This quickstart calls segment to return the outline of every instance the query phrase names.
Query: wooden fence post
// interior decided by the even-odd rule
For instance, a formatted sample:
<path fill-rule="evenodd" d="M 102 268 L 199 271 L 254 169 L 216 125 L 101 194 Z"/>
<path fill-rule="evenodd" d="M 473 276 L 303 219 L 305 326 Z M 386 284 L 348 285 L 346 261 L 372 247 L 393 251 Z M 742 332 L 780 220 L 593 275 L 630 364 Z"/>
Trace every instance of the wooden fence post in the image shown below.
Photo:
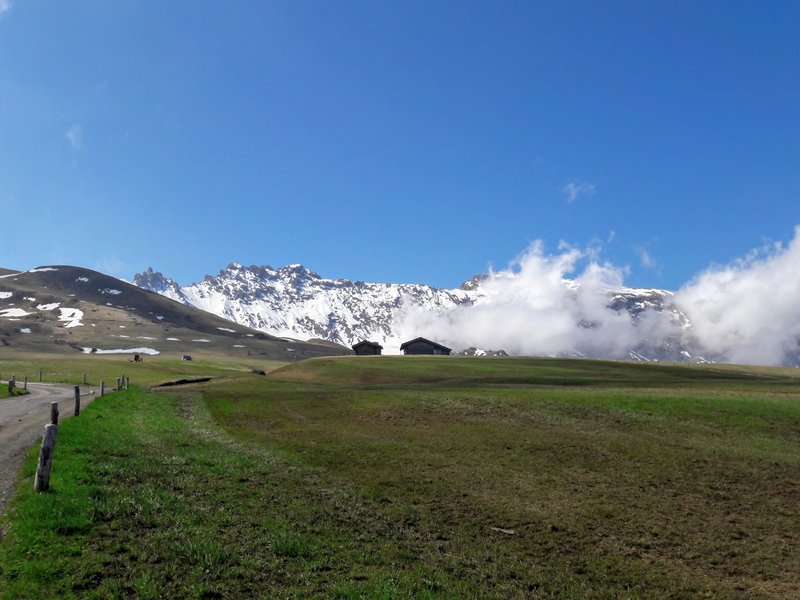
<path fill-rule="evenodd" d="M 105 381 L 101 381 L 100 384 L 100 397 L 104 396 L 105 392 Z"/>
<path fill-rule="evenodd" d="M 27 390 L 28 388 L 28 380 L 27 376 L 25 376 L 24 381 L 24 389 Z"/>
<path fill-rule="evenodd" d="M 39 382 L 42 382 L 42 370 L 40 370 L 39 373 Z"/>
<path fill-rule="evenodd" d="M 58 425 L 59 415 L 58 402 L 51 402 L 51 424 Z"/>
<path fill-rule="evenodd" d="M 115 390 L 118 391 L 121 389 L 121 381 L 119 377 L 116 380 L 116 385 Z"/>
<path fill-rule="evenodd" d="M 77 416 L 80 414 L 80 386 L 76 385 L 74 389 L 75 399 L 75 408 L 74 415 Z"/>
<path fill-rule="evenodd" d="M 9 380 L 8 385 L 8 391 L 9 395 L 13 395 L 14 386 L 14 382 L 13 380 Z"/>
<path fill-rule="evenodd" d="M 87 375 L 85 372 L 83 375 L 83 384 L 86 385 L 88 384 L 87 379 Z"/>
<path fill-rule="evenodd" d="M 125 389 L 128 390 L 130 382 L 130 380 L 129 376 L 126 376 L 125 381 Z"/>
<path fill-rule="evenodd" d="M 40 451 L 39 460 L 36 471 L 34 485 L 34 492 L 45 492 L 49 487 L 49 482 L 58 426 L 53 424 L 49 424 L 44 427 L 44 433 Z"/>

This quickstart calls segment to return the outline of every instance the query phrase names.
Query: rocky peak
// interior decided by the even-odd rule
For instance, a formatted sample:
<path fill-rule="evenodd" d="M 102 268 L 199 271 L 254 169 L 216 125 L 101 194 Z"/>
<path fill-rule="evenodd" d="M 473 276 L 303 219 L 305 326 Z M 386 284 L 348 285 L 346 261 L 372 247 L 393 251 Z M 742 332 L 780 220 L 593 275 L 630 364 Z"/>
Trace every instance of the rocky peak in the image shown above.
<path fill-rule="evenodd" d="M 478 289 L 488 278 L 488 274 L 477 274 L 472 277 L 468 280 L 462 283 L 459 289 L 466 291 L 474 291 Z"/>
<path fill-rule="evenodd" d="M 180 286 L 172 279 L 163 275 L 163 273 L 154 270 L 149 266 L 144 272 L 135 275 L 133 281 L 133 285 L 145 289 L 155 292 L 184 304 L 189 304 L 186 299 Z"/>
<path fill-rule="evenodd" d="M 160 293 L 164 291 L 177 286 L 176 282 L 170 278 L 165 276 L 160 272 L 154 271 L 152 267 L 148 267 L 145 271 L 134 276 L 133 282 L 136 286 Z"/>
<path fill-rule="evenodd" d="M 316 273 L 299 264 L 293 264 L 282 267 L 277 270 L 277 273 L 280 278 L 287 279 L 291 281 L 320 280 L 322 278 Z"/>

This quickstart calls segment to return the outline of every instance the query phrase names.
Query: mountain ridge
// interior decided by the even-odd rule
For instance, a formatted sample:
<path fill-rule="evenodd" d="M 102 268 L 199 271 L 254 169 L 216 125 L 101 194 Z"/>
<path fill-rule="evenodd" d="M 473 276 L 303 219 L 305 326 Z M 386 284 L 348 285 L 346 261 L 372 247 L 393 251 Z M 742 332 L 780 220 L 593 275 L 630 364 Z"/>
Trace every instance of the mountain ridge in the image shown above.
<path fill-rule="evenodd" d="M 237 263 L 231 263 L 214 276 L 207 276 L 200 282 L 184 286 L 150 267 L 133 278 L 134 284 L 247 326 L 279 336 L 322 339 L 348 346 L 363 340 L 377 341 L 389 352 L 397 352 L 404 338 L 425 335 L 425 331 L 413 331 L 402 323 L 403 311 L 411 307 L 434 314 L 447 315 L 452 311 L 484 305 L 489 301 L 485 290 L 491 274 L 477 274 L 455 289 L 443 289 L 424 284 L 371 283 L 344 279 L 327 279 L 302 265 L 294 264 L 278 268 L 267 265 L 244 266 Z M 667 290 L 620 287 L 601 291 L 607 295 L 606 307 L 619 314 L 627 314 L 633 322 L 653 313 L 665 314 L 677 327 L 686 328 L 690 321 L 672 302 L 674 293 Z M 689 350 L 682 339 L 667 337 L 642 346 L 630 347 L 623 355 L 603 356 L 577 347 L 557 355 L 644 360 L 706 361 Z M 490 351 L 465 342 L 457 351 L 481 355 Z M 581 295 L 580 286 L 571 280 L 564 280 L 564 285 L 576 295 Z M 587 329 L 600 326 L 591 320 L 581 320 L 575 326 Z M 507 350 L 503 348 L 491 348 L 494 352 Z"/>
<path fill-rule="evenodd" d="M 377 338 L 399 346 L 399 340 L 391 328 L 392 312 L 400 307 L 405 297 L 435 308 L 451 308 L 470 301 L 464 292 L 443 290 L 426 285 L 373 283 L 343 279 L 326 279 L 301 265 L 293 264 L 275 269 L 267 265 L 246 267 L 233 262 L 215 276 L 207 276 L 200 282 L 182 287 L 172 279 L 150 268 L 134 277 L 134 284 L 247 326 L 281 336 L 316 337 L 349 346 L 363 339 Z"/>

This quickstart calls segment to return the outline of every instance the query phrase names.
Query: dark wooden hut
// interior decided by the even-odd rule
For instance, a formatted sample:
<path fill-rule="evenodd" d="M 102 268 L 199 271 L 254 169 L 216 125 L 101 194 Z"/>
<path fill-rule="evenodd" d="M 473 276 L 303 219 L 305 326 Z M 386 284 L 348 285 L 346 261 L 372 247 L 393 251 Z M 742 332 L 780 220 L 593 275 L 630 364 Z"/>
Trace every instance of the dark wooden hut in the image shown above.
<path fill-rule="evenodd" d="M 352 348 L 356 355 L 381 355 L 383 347 L 379 344 L 374 342 L 368 341 L 362 341 L 352 346 Z"/>
<path fill-rule="evenodd" d="M 400 348 L 403 353 L 407 355 L 449 355 L 452 349 L 424 338 L 419 337 L 403 343 Z"/>

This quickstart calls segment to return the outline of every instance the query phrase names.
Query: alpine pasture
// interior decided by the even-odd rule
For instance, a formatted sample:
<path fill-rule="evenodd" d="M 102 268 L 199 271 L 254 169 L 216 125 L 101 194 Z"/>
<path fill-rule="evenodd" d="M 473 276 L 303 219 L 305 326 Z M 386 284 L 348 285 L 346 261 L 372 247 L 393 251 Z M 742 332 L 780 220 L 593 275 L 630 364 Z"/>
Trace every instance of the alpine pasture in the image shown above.
<path fill-rule="evenodd" d="M 18 493 L 4 518 L 0 560 L 0 594 L 5 598 L 308 598 L 517 598 L 789 598 L 800 590 L 800 547 L 796 525 L 800 516 L 800 379 L 794 370 L 551 359 L 435 357 L 342 357 L 313 359 L 288 365 L 266 364 L 267 376 L 208 357 L 199 364 L 182 365 L 156 357 L 146 362 L 138 386 L 97 399 L 79 417 L 62 423 L 49 493 L 34 495 L 30 484 L 35 466 L 34 448 L 20 475 Z M 74 382 L 97 357 L 62 362 L 61 380 Z M 151 389 L 151 385 L 188 375 L 211 374 L 209 382 Z"/>

